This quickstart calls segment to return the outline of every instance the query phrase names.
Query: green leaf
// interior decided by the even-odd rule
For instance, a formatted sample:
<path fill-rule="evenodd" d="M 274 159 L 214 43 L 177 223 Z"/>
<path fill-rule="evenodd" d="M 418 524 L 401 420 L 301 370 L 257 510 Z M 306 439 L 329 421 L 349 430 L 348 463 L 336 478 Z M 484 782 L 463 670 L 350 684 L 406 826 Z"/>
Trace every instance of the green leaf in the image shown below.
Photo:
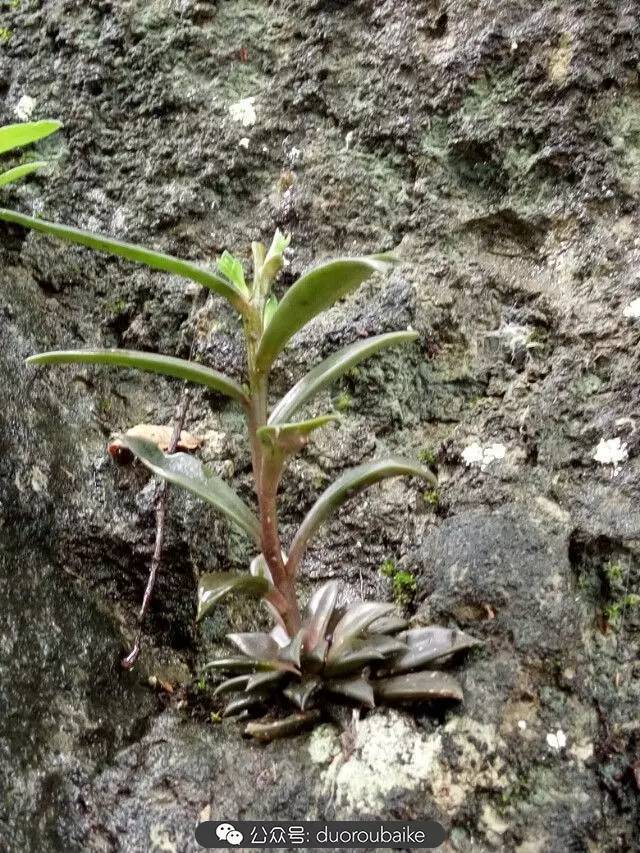
<path fill-rule="evenodd" d="M 457 680 L 446 674 L 436 671 L 423 671 L 371 682 L 374 689 L 376 699 L 385 703 L 427 701 L 440 700 L 444 699 L 448 700 L 463 701 L 463 692 Z"/>
<path fill-rule="evenodd" d="M 0 155 L 17 147 L 23 147 L 46 137 L 57 131 L 63 126 L 61 122 L 54 120 L 44 120 L 35 122 L 19 123 L 0 127 Z"/>
<path fill-rule="evenodd" d="M 289 552 L 287 570 L 292 574 L 300 563 L 310 540 L 324 522 L 338 507 L 359 490 L 387 478 L 398 476 L 415 476 L 423 478 L 435 486 L 438 482 L 431 471 L 416 462 L 398 457 L 387 457 L 362 464 L 347 471 L 325 490 L 307 514 L 296 534 Z"/>
<path fill-rule="evenodd" d="M 278 301 L 276 297 L 272 294 L 268 299 L 265 304 L 263 315 L 263 329 L 267 328 L 273 317 L 278 306 Z"/>
<path fill-rule="evenodd" d="M 415 340 L 419 335 L 413 331 L 403 331 L 383 334 L 359 341 L 346 347 L 331 355 L 305 375 L 279 402 L 272 411 L 268 421 L 269 425 L 275 425 L 287 420 L 306 402 L 328 384 L 368 357 L 387 347 Z"/>
<path fill-rule="evenodd" d="M 45 161 L 34 161 L 18 166 L 0 174 L 0 187 L 13 183 L 43 167 L 49 164 Z"/>
<path fill-rule="evenodd" d="M 284 265 L 284 259 L 283 254 L 290 242 L 290 235 L 284 235 L 277 228 L 270 247 L 265 258 L 262 268 L 261 273 L 262 278 L 268 282 L 275 278 Z"/>
<path fill-rule="evenodd" d="M 317 429 L 331 422 L 340 420 L 339 416 L 331 414 L 322 416 L 302 422 L 280 424 L 273 426 L 263 426 L 257 430 L 258 437 L 263 444 L 272 450 L 278 449 L 286 455 L 293 454 L 306 445 L 310 434 Z"/>
<path fill-rule="evenodd" d="M 124 242 L 102 235 L 28 216 L 6 209 L 0 209 L 0 219 L 27 227 L 66 241 L 130 260 L 152 268 L 187 278 L 226 298 L 241 314 L 249 311 L 249 304 L 240 290 L 226 279 L 192 262 L 183 260 L 133 244 Z"/>
<path fill-rule="evenodd" d="M 345 258 L 332 261 L 317 268 L 302 276 L 291 286 L 282 299 L 261 339 L 256 356 L 256 368 L 259 373 L 266 374 L 277 356 L 292 336 L 310 321 L 314 317 L 356 288 L 374 273 L 387 271 L 396 260 L 390 255 L 375 255 L 361 258 Z"/>
<path fill-rule="evenodd" d="M 369 683 L 359 676 L 355 678 L 341 679 L 334 679 L 326 681 L 322 687 L 329 692 L 344 696 L 370 708 L 375 707 L 375 702 L 373 689 Z"/>
<path fill-rule="evenodd" d="M 249 291 L 245 282 L 244 271 L 241 262 L 227 251 L 225 250 L 217 262 L 217 269 L 230 280 L 243 294 L 248 295 Z"/>
<path fill-rule="evenodd" d="M 152 442 L 145 439 L 124 435 L 119 438 L 125 446 L 156 475 L 197 495 L 212 504 L 238 526 L 247 532 L 258 544 L 260 539 L 260 526 L 258 520 L 252 511 L 228 485 L 194 457 L 185 453 L 165 454 Z M 251 581 L 266 583 L 263 579 L 247 576 Z"/>
<path fill-rule="evenodd" d="M 240 385 L 220 372 L 196 363 L 173 357 L 131 350 L 107 349 L 105 350 L 75 350 L 46 352 L 29 357 L 26 362 L 31 365 L 42 365 L 64 363 L 100 364 L 135 369 L 170 376 L 203 385 L 235 399 L 245 406 L 248 406 L 248 399 Z"/>
<path fill-rule="evenodd" d="M 269 259 L 278 255 L 282 255 L 291 242 L 291 235 L 284 235 L 278 227 L 275 232 L 269 249 L 267 254 L 265 263 L 269 261 Z"/>
<path fill-rule="evenodd" d="M 225 572 L 221 573 L 208 573 L 200 577 L 198 588 L 198 599 L 197 622 L 207 615 L 216 604 L 231 594 L 240 594 L 252 597 L 263 597 L 270 589 L 270 584 L 263 578 L 258 578 L 250 575 Z"/>

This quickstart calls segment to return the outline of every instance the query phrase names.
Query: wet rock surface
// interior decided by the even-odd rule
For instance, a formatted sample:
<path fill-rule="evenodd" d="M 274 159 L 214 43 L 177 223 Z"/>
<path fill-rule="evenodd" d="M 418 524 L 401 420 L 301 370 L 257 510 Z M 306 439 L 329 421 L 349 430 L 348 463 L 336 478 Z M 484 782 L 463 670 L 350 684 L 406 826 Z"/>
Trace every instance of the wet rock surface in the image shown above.
<path fill-rule="evenodd" d="M 465 706 L 432 714 L 383 711 L 264 747 L 244 742 L 235 723 L 213 724 L 205 691 L 192 682 L 215 642 L 251 617 L 240 607 L 199 631 L 194 628 L 194 583 L 200 571 L 245 568 L 250 552 L 244 540 L 191 497 L 172 496 L 164 565 L 146 629 L 143 658 L 133 674 L 118 664 L 131 643 L 152 547 L 154 488 L 137 469 L 115 469 L 104 456 L 108 435 L 138 422 L 169 423 L 179 389 L 171 381 L 75 367 L 34 374 L 22 366 L 26 354 L 58 346 L 127 346 L 185 355 L 191 346 L 215 368 L 242 375 L 239 329 L 230 309 L 178 281 L 2 225 L 0 252 L 0 846 L 10 850 L 194 850 L 193 827 L 199 817 L 438 817 L 450 829 L 450 850 L 625 850 L 637 847 L 640 671 L 640 612 L 633 598 L 640 586 L 640 324 L 628 307 L 639 297 L 640 29 L 635 2 L 330 2 L 35 2 L 27 0 L 3 12 L 0 69 L 3 124 L 31 108 L 33 118 L 60 117 L 66 129 L 39 146 L 53 168 L 5 195 L 4 204 L 210 263 L 225 248 L 240 253 L 278 226 L 293 233 L 293 255 L 279 287 L 285 288 L 314 258 L 398 246 L 403 263 L 388 281 L 373 282 L 297 335 L 276 374 L 273 392 L 283 392 L 312 362 L 360 336 L 411 326 L 420 332 L 420 343 L 367 362 L 313 406 L 337 405 L 346 416 L 290 467 L 283 495 L 283 524 L 287 535 L 326 482 L 344 467 L 390 449 L 421 457 L 438 468 L 440 489 L 424 494 L 412 482 L 392 481 L 347 505 L 309 552 L 301 585 L 336 576 L 349 596 L 392 596 L 391 582 L 378 569 L 386 558 L 414 575 L 416 590 L 407 610 L 419 621 L 457 625 L 485 641 L 462 665 Z M 186 428 L 206 439 L 201 456 L 250 496 L 249 462 L 238 413 L 215 395 L 195 391 Z M 149 689 L 149 675 L 174 691 Z"/>

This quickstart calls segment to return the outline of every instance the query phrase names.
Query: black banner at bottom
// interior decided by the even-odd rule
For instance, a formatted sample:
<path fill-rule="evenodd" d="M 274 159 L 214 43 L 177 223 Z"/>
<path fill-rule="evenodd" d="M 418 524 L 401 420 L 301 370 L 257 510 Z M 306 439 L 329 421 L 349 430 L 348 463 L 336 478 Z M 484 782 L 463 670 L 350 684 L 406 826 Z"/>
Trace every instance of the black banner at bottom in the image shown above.
<path fill-rule="evenodd" d="M 196 841 L 204 848 L 223 848 L 230 849 L 241 847 L 280 849 L 302 848 L 335 849 L 339 847 L 354 849 L 371 849 L 395 847 L 411 848 L 413 850 L 438 848 L 446 838 L 446 832 L 443 826 L 434 820 L 413 821 L 336 821 L 332 822 L 314 821 L 206 821 L 199 824 L 195 832 Z"/>

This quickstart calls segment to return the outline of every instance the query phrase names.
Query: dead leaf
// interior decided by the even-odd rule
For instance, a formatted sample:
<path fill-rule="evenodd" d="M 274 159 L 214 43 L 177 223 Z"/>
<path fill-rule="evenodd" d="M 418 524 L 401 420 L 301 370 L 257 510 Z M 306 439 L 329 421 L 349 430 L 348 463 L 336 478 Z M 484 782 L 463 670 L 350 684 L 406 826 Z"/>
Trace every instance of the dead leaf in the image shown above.
<path fill-rule="evenodd" d="M 125 435 L 141 438 L 151 441 L 155 444 L 164 452 L 168 451 L 173 431 L 171 426 L 148 424 L 139 424 L 126 431 Z M 107 451 L 117 464 L 126 465 L 131 464 L 134 457 L 130 450 L 124 446 L 120 438 L 114 438 L 107 446 Z M 193 452 L 202 445 L 203 439 L 193 435 L 183 430 L 176 447 L 177 451 Z"/>

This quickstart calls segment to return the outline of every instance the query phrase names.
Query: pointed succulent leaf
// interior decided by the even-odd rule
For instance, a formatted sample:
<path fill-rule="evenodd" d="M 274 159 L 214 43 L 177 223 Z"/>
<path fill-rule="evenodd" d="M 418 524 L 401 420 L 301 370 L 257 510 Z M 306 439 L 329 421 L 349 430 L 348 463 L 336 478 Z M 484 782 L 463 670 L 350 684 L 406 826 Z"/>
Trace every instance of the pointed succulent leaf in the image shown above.
<path fill-rule="evenodd" d="M 0 187 L 13 183 L 49 164 L 45 161 L 35 161 L 20 165 L 5 172 L 0 174 Z"/>
<path fill-rule="evenodd" d="M 254 632 L 249 632 L 245 633 L 233 633 L 227 635 L 227 639 L 237 647 L 243 654 L 253 659 L 262 661 L 275 659 L 278 655 L 279 647 L 275 640 L 268 633 Z"/>
<path fill-rule="evenodd" d="M 424 628 L 412 629 L 399 636 L 408 644 L 405 652 L 397 657 L 385 667 L 385 671 L 395 674 L 419 669 L 432 662 L 460 651 L 480 645 L 478 640 L 458 630 L 434 626 Z"/>
<path fill-rule="evenodd" d="M 286 737 L 295 735 L 317 723 L 321 717 L 321 713 L 317 708 L 293 714 L 285 718 L 267 722 L 257 721 L 248 722 L 244 734 L 262 742 L 267 743 L 281 737 Z"/>
<path fill-rule="evenodd" d="M 244 692 L 233 697 L 225 707 L 222 713 L 223 718 L 239 714 L 248 709 L 265 702 L 268 697 L 269 693 L 253 692 L 248 693 Z"/>
<path fill-rule="evenodd" d="M 0 128 L 0 154 L 19 147 L 23 147 L 46 137 L 57 131 L 63 126 L 61 122 L 54 120 L 43 120 L 40 121 L 12 124 Z"/>
<path fill-rule="evenodd" d="M 356 648 L 352 647 L 350 643 L 333 657 L 330 651 L 325 664 L 324 675 L 329 678 L 340 678 L 362 670 L 371 664 L 383 661 L 386 657 L 381 651 L 370 646 L 357 644 Z"/>
<path fill-rule="evenodd" d="M 258 429 L 257 434 L 261 442 L 267 447 L 273 450 L 278 449 L 286 455 L 294 454 L 305 446 L 311 433 L 331 422 L 341 420 L 337 414 L 330 414 L 300 422 L 279 424 L 275 426 L 264 426 Z"/>
<path fill-rule="evenodd" d="M 343 648 L 352 640 L 361 636 L 367 629 L 369 625 L 377 619 L 391 612 L 394 608 L 394 604 L 371 602 L 363 602 L 349 608 L 346 613 L 334 629 L 332 638 L 331 647 L 327 658 L 328 662 L 335 660 Z"/>
<path fill-rule="evenodd" d="M 240 313 L 246 313 L 250 308 L 242 292 L 233 284 L 226 279 L 199 265 L 159 252 L 94 233 L 21 214 L 7 209 L 0 209 L 0 219 L 20 225 L 72 243 L 110 254 L 194 281 L 228 300 Z"/>
<path fill-rule="evenodd" d="M 284 624 L 278 610 L 269 602 L 266 603 L 269 604 L 269 612 L 278 620 L 276 625 L 271 630 L 270 634 L 277 643 L 280 648 L 282 648 L 289 644 L 290 638 L 284 626 Z"/>
<path fill-rule="evenodd" d="M 258 544 L 260 537 L 260 529 L 258 520 L 253 512 L 236 493 L 219 477 L 212 472 L 196 458 L 186 453 L 164 454 L 154 443 L 144 439 L 125 435 L 120 437 L 120 441 L 147 467 L 156 475 L 197 495 L 210 503 L 253 538 Z"/>
<path fill-rule="evenodd" d="M 198 590 L 198 601 L 197 622 L 205 617 L 211 610 L 213 606 L 230 594 L 241 594 L 256 597 L 260 597 L 267 593 L 271 585 L 263 578 L 257 578 L 250 575 L 224 572 L 222 573 L 209 573 L 202 576 L 199 581 Z"/>
<path fill-rule="evenodd" d="M 279 649 L 278 659 L 292 664 L 298 668 L 300 668 L 300 655 L 301 655 L 304 632 L 302 628 L 286 645 Z"/>
<path fill-rule="evenodd" d="M 378 619 L 369 626 L 368 631 L 369 634 L 383 634 L 387 635 L 391 634 L 395 634 L 407 628 L 408 622 L 400 617 L 395 615 L 391 615 Z"/>
<path fill-rule="evenodd" d="M 315 646 L 305 653 L 304 658 L 305 663 L 308 664 L 313 671 L 317 671 L 323 667 L 326 659 L 329 647 L 329 642 L 324 639 L 317 641 Z"/>
<path fill-rule="evenodd" d="M 305 711 L 312 696 L 317 690 L 322 682 L 317 678 L 308 678 L 297 684 L 292 685 L 283 691 L 286 696 L 302 711 Z"/>
<path fill-rule="evenodd" d="M 258 661 L 243 657 L 234 658 L 216 659 L 207 663 L 203 668 L 205 670 L 215 670 L 223 672 L 236 672 L 242 674 L 246 673 L 251 674 L 255 672 L 270 671 L 278 669 L 277 662 L 271 661 Z"/>
<path fill-rule="evenodd" d="M 296 534 L 289 553 L 289 569 L 291 574 L 299 565 L 311 538 L 324 522 L 341 504 L 358 491 L 387 478 L 399 476 L 416 476 L 421 477 L 433 485 L 438 485 L 435 476 L 426 468 L 416 462 L 398 457 L 388 457 L 366 463 L 348 470 L 323 492 L 306 516 Z"/>
<path fill-rule="evenodd" d="M 462 701 L 463 697 L 462 689 L 456 679 L 449 675 L 438 671 L 422 671 L 374 681 L 372 683 L 376 699 L 384 703 L 430 701 L 444 699 Z"/>
<path fill-rule="evenodd" d="M 311 652 L 317 646 L 319 642 L 325 639 L 329 622 L 334 610 L 338 594 L 338 585 L 336 581 L 329 581 L 315 591 L 309 602 L 304 625 L 305 631 L 304 647 L 307 652 Z"/>
<path fill-rule="evenodd" d="M 219 271 L 230 280 L 241 293 L 248 295 L 249 291 L 246 285 L 243 268 L 241 262 L 231 254 L 225 250 L 217 262 L 217 267 Z"/>
<path fill-rule="evenodd" d="M 272 411 L 268 421 L 269 426 L 285 422 L 305 403 L 327 385 L 370 356 L 387 347 L 415 340 L 419 335 L 413 331 L 406 331 L 383 334 L 359 341 L 348 346 L 331 355 L 305 375 L 279 402 Z"/>
<path fill-rule="evenodd" d="M 263 554 L 261 553 L 250 561 L 250 574 L 255 577 L 261 577 L 267 580 L 271 587 L 273 584 L 273 579 Z"/>
<path fill-rule="evenodd" d="M 256 356 L 256 369 L 263 374 L 267 373 L 277 356 L 293 335 L 317 315 L 354 289 L 376 272 L 386 272 L 396 260 L 391 255 L 375 255 L 361 258 L 344 258 L 335 260 L 311 270 L 296 281 L 285 294 L 261 339 Z"/>
<path fill-rule="evenodd" d="M 67 363 L 95 364 L 135 369 L 174 377 L 205 386 L 234 399 L 246 406 L 249 402 L 246 395 L 238 383 L 221 373 L 197 363 L 170 356 L 132 350 L 108 349 L 100 350 L 72 350 L 44 352 L 30 357 L 26 360 L 28 365 L 43 365 Z"/>
<path fill-rule="evenodd" d="M 286 676 L 288 672 L 281 670 L 274 670 L 270 671 L 258 672 L 250 675 L 246 684 L 245 691 L 248 692 L 265 688 L 275 688 L 276 684 Z"/>
<path fill-rule="evenodd" d="M 251 676 L 247 673 L 242 675 L 236 676 L 226 680 L 219 684 L 214 690 L 212 695 L 215 696 L 244 689 Z"/>
<path fill-rule="evenodd" d="M 360 676 L 354 678 L 336 679 L 330 679 L 323 684 L 324 689 L 332 693 L 346 697 L 370 708 L 375 707 L 374 691 L 370 684 Z"/>
<path fill-rule="evenodd" d="M 397 656 L 407 651 L 406 643 L 396 637 L 379 634 L 370 635 L 368 632 L 363 642 L 368 646 L 374 648 L 381 652 L 386 657 Z"/>

